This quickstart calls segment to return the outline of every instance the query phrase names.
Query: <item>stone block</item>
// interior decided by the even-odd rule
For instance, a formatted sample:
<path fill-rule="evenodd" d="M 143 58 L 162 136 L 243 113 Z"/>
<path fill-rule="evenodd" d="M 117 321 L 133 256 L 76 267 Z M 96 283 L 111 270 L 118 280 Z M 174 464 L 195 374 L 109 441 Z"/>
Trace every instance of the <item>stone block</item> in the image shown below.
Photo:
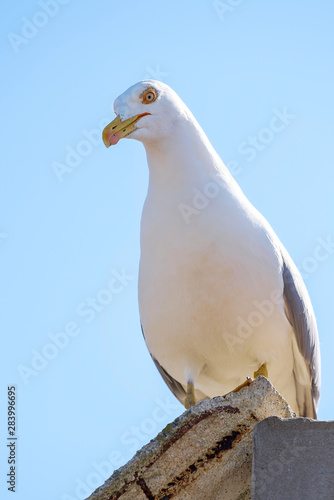
<path fill-rule="evenodd" d="M 280 500 L 284 499 L 293 500 L 327 500 L 334 499 L 334 422 L 318 421 L 306 418 L 283 419 L 271 416 L 256 425 L 253 434 L 252 498 L 254 500 Z"/>
<path fill-rule="evenodd" d="M 252 432 L 255 425 L 268 416 L 276 415 L 286 419 L 295 415 L 292 410 L 267 379 L 259 376 L 249 387 L 245 387 L 238 392 L 200 402 L 194 407 L 186 411 L 172 423 L 167 426 L 157 437 L 145 446 L 124 466 L 117 471 L 99 488 L 87 500 L 168 500 L 247 500 L 251 498 Z"/>

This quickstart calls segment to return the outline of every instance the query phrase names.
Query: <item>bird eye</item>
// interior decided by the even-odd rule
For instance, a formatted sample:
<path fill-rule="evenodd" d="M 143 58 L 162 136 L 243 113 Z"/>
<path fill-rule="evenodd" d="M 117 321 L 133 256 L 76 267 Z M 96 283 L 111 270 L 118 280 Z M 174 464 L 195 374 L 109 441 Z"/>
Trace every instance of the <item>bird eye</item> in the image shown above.
<path fill-rule="evenodd" d="M 155 91 L 151 90 L 149 90 L 143 95 L 143 99 L 142 102 L 146 104 L 153 102 L 156 98 L 156 94 Z"/>

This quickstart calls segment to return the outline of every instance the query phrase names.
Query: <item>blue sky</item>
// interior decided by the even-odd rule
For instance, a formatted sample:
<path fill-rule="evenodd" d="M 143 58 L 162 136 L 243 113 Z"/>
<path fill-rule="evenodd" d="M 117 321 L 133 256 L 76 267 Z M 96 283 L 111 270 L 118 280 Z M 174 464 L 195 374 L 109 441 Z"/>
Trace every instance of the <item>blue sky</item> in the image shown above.
<path fill-rule="evenodd" d="M 333 419 L 334 409 L 331 386 L 334 340 L 332 288 L 334 268 L 333 189 L 333 25 L 334 4 L 328 0 L 295 2 L 241 1 L 131 1 L 17 0 L 1 7 L 2 111 L 0 205 L 1 331 L 2 337 L 0 430 L 7 437 L 7 385 L 17 385 L 17 500 L 71 500 L 84 498 L 183 410 L 162 381 L 151 360 L 141 335 L 137 301 L 140 215 L 147 188 L 148 175 L 144 147 L 136 141 L 125 140 L 108 150 L 102 145 L 100 133 L 105 123 L 113 118 L 112 103 L 127 87 L 147 77 L 161 80 L 173 87 L 192 111 L 251 202 L 267 217 L 303 274 L 316 312 L 321 342 L 323 380 L 319 419 Z M 8 450 L 3 443 L 0 451 L 1 499 L 12 498 L 5 483 Z M 273 116 L 284 115 L 282 130 L 272 130 Z"/>

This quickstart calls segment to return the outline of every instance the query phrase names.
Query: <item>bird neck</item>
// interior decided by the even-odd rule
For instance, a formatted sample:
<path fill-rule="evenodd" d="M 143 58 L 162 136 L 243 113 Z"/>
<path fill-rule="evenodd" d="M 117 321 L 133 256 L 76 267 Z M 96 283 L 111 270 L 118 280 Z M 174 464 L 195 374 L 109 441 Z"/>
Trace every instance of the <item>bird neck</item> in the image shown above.
<path fill-rule="evenodd" d="M 189 118 L 181 120 L 176 124 L 174 124 L 172 133 L 165 136 L 158 141 L 145 144 L 150 176 L 150 185 L 166 189 L 170 187 L 190 185 L 194 188 L 194 182 L 203 182 L 210 177 L 215 178 L 218 174 L 220 178 L 230 175 L 216 152 L 202 129 L 193 117 Z"/>

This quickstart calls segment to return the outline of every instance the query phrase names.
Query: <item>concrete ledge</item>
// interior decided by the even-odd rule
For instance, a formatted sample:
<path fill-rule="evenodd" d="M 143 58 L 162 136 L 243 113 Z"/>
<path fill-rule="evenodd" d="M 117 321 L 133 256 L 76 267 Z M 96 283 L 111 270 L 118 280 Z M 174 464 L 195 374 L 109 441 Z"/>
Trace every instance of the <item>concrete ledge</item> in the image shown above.
<path fill-rule="evenodd" d="M 184 413 L 172 423 L 167 426 L 157 437 L 145 446 L 124 466 L 117 471 L 86 500 L 167 500 L 171 499 L 184 500 L 246 500 L 251 498 L 252 436 L 253 427 L 260 421 L 270 416 L 275 415 L 284 418 L 292 418 L 294 414 L 289 406 L 266 378 L 260 376 L 249 386 L 236 393 L 231 393 L 226 396 L 203 401 Z"/>
<path fill-rule="evenodd" d="M 280 500 L 284 499 L 295 500 L 328 500 L 334 498 L 334 422 L 318 421 L 305 418 L 300 418 L 284 420 L 276 417 L 271 417 L 257 424 L 254 429 L 252 487 L 252 500 Z"/>

